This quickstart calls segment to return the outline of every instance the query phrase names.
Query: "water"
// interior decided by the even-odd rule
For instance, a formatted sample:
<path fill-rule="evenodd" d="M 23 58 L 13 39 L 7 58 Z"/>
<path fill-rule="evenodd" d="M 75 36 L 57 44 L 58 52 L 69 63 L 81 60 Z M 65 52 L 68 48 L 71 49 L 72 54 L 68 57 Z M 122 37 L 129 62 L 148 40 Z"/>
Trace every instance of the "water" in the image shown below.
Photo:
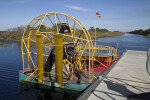
<path fill-rule="evenodd" d="M 75 98 L 64 93 L 59 93 L 55 91 L 37 89 L 27 89 L 25 90 L 21 88 L 23 86 L 19 84 L 18 75 L 18 71 L 22 69 L 22 65 L 21 50 L 20 44 L 12 41 L 0 41 L 1 42 L 8 43 L 11 45 L 1 46 L 0 47 L 0 100 L 10 100 L 8 99 L 15 100 L 33 100 L 40 99 L 38 100 L 60 99 L 58 100 L 62 99 L 71 100 Z M 127 49 L 132 50 L 140 50 L 144 51 L 148 50 L 149 47 L 150 49 L 150 38 L 144 37 L 146 36 L 130 34 L 126 33 L 125 35 L 121 36 L 111 37 L 107 37 L 101 38 L 98 40 L 105 41 L 119 41 L 119 55 Z"/>
<path fill-rule="evenodd" d="M 11 45 L 1 46 L 0 47 L 0 99 L 2 100 L 3 98 L 3 100 L 11 98 L 16 99 L 19 97 L 15 96 L 21 93 L 19 88 L 18 77 L 18 70 L 20 70 L 22 65 L 21 60 L 21 54 L 20 56 L 21 52 L 20 47 L 18 47 L 16 43 L 11 41 L 2 41 L 0 42 L 8 43 Z"/>
<path fill-rule="evenodd" d="M 147 51 L 148 49 L 149 47 L 150 49 L 150 38 L 146 37 L 142 35 L 137 35 L 133 34 L 125 33 L 125 35 L 121 36 L 110 37 L 106 37 L 98 39 L 98 40 L 103 41 L 119 41 L 119 49 L 118 47 L 119 51 L 119 55 L 123 53 L 126 49 L 131 50 L 136 50 Z"/>

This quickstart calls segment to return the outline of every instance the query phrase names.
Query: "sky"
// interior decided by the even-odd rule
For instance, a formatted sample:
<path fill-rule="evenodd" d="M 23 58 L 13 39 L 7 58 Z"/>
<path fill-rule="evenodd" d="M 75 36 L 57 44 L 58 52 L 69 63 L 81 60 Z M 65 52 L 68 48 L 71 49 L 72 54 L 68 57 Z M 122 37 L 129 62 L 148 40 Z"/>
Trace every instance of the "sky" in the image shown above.
<path fill-rule="evenodd" d="M 127 32 L 132 31 L 138 29 L 146 29 L 150 28 L 150 0 L 0 0 L 0 31 L 6 30 L 10 28 L 21 26 L 26 26 L 32 19 L 40 14 L 50 12 L 58 12 L 67 14 L 72 16 L 76 18 L 88 29 L 91 27 L 95 27 L 95 19 L 96 11 L 99 12 L 102 17 L 100 18 L 96 17 L 96 27 L 101 28 L 105 28 L 111 31 L 118 31 Z"/>

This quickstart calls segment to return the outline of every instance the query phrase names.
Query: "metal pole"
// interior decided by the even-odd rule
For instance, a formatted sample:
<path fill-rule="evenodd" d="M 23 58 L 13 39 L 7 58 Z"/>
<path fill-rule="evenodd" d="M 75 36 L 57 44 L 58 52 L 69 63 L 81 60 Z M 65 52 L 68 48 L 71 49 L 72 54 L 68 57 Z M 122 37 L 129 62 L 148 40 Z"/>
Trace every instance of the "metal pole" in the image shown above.
<path fill-rule="evenodd" d="M 55 49 L 55 63 L 56 71 L 55 69 L 56 73 L 56 81 L 59 85 L 63 86 L 63 36 L 57 35 L 55 35 L 55 46 L 56 44 Z"/>
<path fill-rule="evenodd" d="M 117 58 L 118 56 L 118 48 L 119 42 L 117 40 Z"/>
<path fill-rule="evenodd" d="M 38 73 L 38 77 L 41 82 L 43 82 L 43 52 L 42 41 L 42 37 L 38 32 L 36 35 L 37 49 L 37 65 L 39 70 Z"/>
<path fill-rule="evenodd" d="M 95 47 L 96 45 L 96 15 L 95 17 Z"/>

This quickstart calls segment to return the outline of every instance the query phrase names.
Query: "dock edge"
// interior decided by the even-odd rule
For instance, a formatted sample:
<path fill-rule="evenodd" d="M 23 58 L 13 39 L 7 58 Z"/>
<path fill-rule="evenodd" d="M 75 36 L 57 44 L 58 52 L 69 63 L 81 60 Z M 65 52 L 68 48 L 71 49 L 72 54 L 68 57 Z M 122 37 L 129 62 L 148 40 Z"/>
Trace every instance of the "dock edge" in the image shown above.
<path fill-rule="evenodd" d="M 115 62 L 112 63 L 111 66 L 107 67 L 109 68 L 105 70 L 107 71 L 102 72 L 104 73 L 102 74 L 96 79 L 95 80 L 92 84 L 91 82 L 91 85 L 86 89 L 85 90 L 77 99 L 78 100 L 87 100 L 87 99 L 90 95 L 92 91 L 92 90 L 96 89 L 96 88 L 102 81 L 106 76 L 118 62 L 128 50 L 127 49 L 121 54 L 122 55 L 118 57 L 115 61 Z"/>

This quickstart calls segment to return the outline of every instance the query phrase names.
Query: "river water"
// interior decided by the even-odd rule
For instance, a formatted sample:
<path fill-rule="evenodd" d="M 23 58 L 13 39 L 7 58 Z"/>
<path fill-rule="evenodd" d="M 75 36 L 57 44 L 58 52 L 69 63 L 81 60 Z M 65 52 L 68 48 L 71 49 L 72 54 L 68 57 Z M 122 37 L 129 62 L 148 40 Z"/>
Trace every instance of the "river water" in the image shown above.
<path fill-rule="evenodd" d="M 43 100 L 55 100 L 55 99 L 59 100 L 63 99 L 67 100 L 71 100 L 77 98 L 68 95 L 64 93 L 59 93 L 54 91 L 37 89 L 23 89 L 21 84 L 19 84 L 18 77 L 18 71 L 22 69 L 22 65 L 21 50 L 20 43 L 18 43 L 11 41 L 0 41 L 0 42 L 9 43 L 9 45 L 4 46 L 0 46 L 0 100 L 38 100 L 36 99 Z M 103 41 L 119 41 L 119 54 L 121 55 L 126 49 L 133 50 L 138 50 L 147 51 L 150 46 L 150 38 L 144 37 L 146 36 L 130 34 L 126 33 L 126 34 L 122 36 L 108 37 L 101 38 L 98 40 Z"/>
<path fill-rule="evenodd" d="M 120 56 L 126 49 L 131 50 L 136 50 L 147 51 L 148 49 L 149 47 L 150 49 L 150 38 L 147 37 L 142 35 L 137 35 L 133 34 L 125 33 L 125 35 L 120 36 L 108 37 L 104 37 L 97 40 L 104 41 L 119 41 L 119 52 L 118 50 L 119 54 Z"/>

